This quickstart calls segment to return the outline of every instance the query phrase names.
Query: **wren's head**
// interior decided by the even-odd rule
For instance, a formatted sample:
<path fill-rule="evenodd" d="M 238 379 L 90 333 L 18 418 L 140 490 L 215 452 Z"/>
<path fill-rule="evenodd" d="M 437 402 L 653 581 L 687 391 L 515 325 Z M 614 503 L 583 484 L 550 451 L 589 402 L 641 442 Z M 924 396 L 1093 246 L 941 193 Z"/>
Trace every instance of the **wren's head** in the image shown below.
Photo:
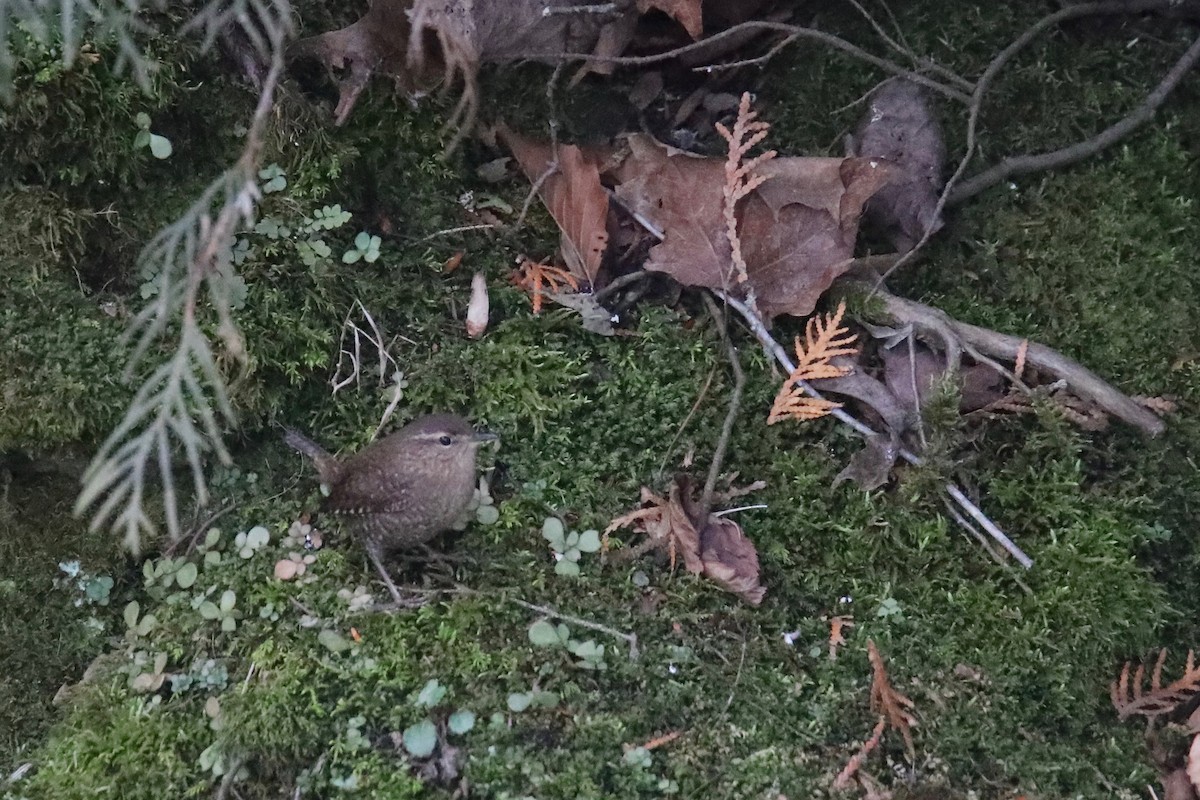
<path fill-rule="evenodd" d="M 466 419 L 454 414 L 434 414 L 419 418 L 401 429 L 394 435 L 417 453 L 417 458 L 424 457 L 440 460 L 446 457 L 460 457 L 468 454 L 472 456 L 481 443 L 498 439 L 495 433 L 477 431 Z"/>

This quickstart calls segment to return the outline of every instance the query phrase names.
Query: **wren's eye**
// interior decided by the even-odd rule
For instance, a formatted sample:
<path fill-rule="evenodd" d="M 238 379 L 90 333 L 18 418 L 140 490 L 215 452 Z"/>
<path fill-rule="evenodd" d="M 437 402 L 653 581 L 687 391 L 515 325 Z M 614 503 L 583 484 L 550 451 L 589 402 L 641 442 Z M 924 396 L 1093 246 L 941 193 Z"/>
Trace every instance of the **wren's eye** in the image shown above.
<path fill-rule="evenodd" d="M 439 442 L 444 446 L 450 446 L 452 443 L 452 438 L 448 435 L 444 435 L 440 437 Z"/>

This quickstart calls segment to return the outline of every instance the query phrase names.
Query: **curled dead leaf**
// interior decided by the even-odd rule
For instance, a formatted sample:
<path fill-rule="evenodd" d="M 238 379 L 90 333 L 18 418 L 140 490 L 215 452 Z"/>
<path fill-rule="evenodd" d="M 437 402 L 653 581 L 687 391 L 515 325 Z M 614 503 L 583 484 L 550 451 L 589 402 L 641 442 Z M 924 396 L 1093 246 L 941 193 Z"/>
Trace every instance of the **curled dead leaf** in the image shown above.
<path fill-rule="evenodd" d="M 759 580 L 759 563 L 754 545 L 737 524 L 731 520 L 710 514 L 703 529 L 699 530 L 695 520 L 698 510 L 693 499 L 690 478 L 681 475 L 676 477 L 666 499 L 645 488 L 641 491 L 643 507 L 614 519 L 605 530 L 605 536 L 620 528 L 628 528 L 645 533 L 656 548 L 666 552 L 674 564 L 675 558 L 681 555 L 685 568 L 691 573 L 705 576 L 752 605 L 761 603 L 766 590 Z"/>

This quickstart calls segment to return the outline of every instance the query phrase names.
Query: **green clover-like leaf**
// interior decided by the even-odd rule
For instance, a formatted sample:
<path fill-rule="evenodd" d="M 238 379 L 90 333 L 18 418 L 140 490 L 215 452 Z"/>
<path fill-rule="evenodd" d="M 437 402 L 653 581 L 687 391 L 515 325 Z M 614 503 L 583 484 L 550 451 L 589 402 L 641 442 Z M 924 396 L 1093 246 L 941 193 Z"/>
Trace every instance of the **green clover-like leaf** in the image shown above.
<path fill-rule="evenodd" d="M 475 715 L 472 711 L 465 709 L 460 709 L 450 715 L 447 722 L 448 728 L 452 734 L 461 735 L 467 733 L 474 727 L 476 719 Z"/>
<path fill-rule="evenodd" d="M 560 638 L 557 629 L 553 624 L 546 620 L 538 620 L 531 625 L 528 631 L 528 637 L 531 643 L 538 647 L 553 646 L 560 644 Z"/>
<path fill-rule="evenodd" d="M 543 538 L 545 538 L 556 551 L 561 552 L 565 549 L 565 532 L 563 524 L 560 520 L 554 517 L 551 517 L 544 520 L 542 531 Z"/>
<path fill-rule="evenodd" d="M 433 707 L 440 703 L 447 693 L 447 689 L 443 686 L 435 679 L 430 679 L 421 690 L 416 700 L 416 706 Z"/>
<path fill-rule="evenodd" d="M 427 758 L 432 754 L 437 745 L 437 728 L 431 720 L 425 719 L 406 729 L 403 733 L 403 743 L 406 750 L 413 756 L 417 758 Z"/>
<path fill-rule="evenodd" d="M 599 531 L 593 529 L 589 529 L 581 533 L 576 547 L 582 552 L 589 553 L 600 551 L 601 547 L 601 541 Z"/>
<path fill-rule="evenodd" d="M 196 564 L 190 562 L 183 565 L 175 574 L 175 579 L 180 588 L 186 589 L 194 585 L 198 575 L 198 569 Z"/>
<path fill-rule="evenodd" d="M 318 634 L 318 642 L 327 649 L 335 653 L 339 653 L 351 649 L 352 643 L 338 632 L 330 629 L 323 629 Z"/>
<path fill-rule="evenodd" d="M 171 142 L 166 138 L 160 135 L 154 134 L 150 134 L 149 139 L 149 146 L 152 154 L 156 159 L 164 160 L 170 157 L 174 151 Z"/>

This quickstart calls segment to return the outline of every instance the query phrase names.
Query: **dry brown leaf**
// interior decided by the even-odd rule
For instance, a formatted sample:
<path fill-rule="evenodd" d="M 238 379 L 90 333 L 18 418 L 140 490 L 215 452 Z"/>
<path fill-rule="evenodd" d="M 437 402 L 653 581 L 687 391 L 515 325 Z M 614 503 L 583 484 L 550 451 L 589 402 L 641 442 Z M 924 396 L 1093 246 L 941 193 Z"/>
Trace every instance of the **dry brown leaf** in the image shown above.
<path fill-rule="evenodd" d="M 1146 664 L 1140 662 L 1131 677 L 1131 662 L 1126 662 L 1123 666 L 1119 678 L 1110 685 L 1110 697 L 1120 719 L 1124 720 L 1133 715 L 1138 715 L 1153 719 L 1170 713 L 1200 693 L 1200 667 L 1196 666 L 1194 651 L 1188 650 L 1184 672 L 1180 678 L 1166 686 L 1162 686 L 1162 672 L 1168 652 L 1165 648 L 1160 651 L 1151 672 L 1149 691 L 1145 687 Z"/>
<path fill-rule="evenodd" d="M 872 639 L 868 639 L 868 657 L 873 671 L 871 689 L 871 708 L 885 717 L 889 725 L 902 734 L 910 761 L 915 759 L 915 750 L 910 729 L 918 724 L 912 712 L 914 708 L 913 701 L 893 687 L 887 674 L 883 659 Z"/>
<path fill-rule="evenodd" d="M 590 284 L 595 285 L 608 241 L 607 220 L 609 199 L 599 177 L 599 160 L 593 151 L 586 152 L 574 145 L 558 145 L 557 169 L 553 168 L 554 152 L 550 145 L 527 139 L 501 125 L 496 133 L 513 153 L 525 174 L 538 189 L 539 195 L 562 232 L 562 251 L 564 260 L 573 273 Z"/>
<path fill-rule="evenodd" d="M 891 173 L 886 163 L 872 159 L 776 158 L 761 165 L 757 171 L 767 179 L 738 205 L 738 228 L 749 281 L 756 293 L 761 314 L 768 318 L 784 313 L 805 316 L 811 313 L 818 298 L 850 265 L 863 203 L 888 180 Z M 659 143 L 639 133 L 627 139 L 629 154 L 613 169 L 605 172 L 618 184 L 614 190 L 621 202 L 664 234 L 663 240 L 651 250 L 644 268 L 667 273 L 685 285 L 732 289 L 738 283 L 724 213 L 725 161 L 696 156 Z"/>
<path fill-rule="evenodd" d="M 662 11 L 681 24 L 693 40 L 699 39 L 703 33 L 701 0 L 637 0 L 637 7 L 640 13 L 644 13 L 656 9 Z"/>
<path fill-rule="evenodd" d="M 761 604 L 766 590 L 759 580 L 759 564 L 756 549 L 738 524 L 727 518 L 711 516 L 701 535 L 701 557 L 703 565 L 703 574 L 725 589 L 735 594 L 752 605 Z"/>
<path fill-rule="evenodd" d="M 1195 793 L 1200 793 L 1200 735 L 1193 736 L 1189 749 L 1186 761 L 1186 774 Z"/>
<path fill-rule="evenodd" d="M 289 59 L 315 58 L 324 63 L 328 69 L 344 71 L 344 76 L 338 80 L 339 100 L 334 113 L 336 125 L 343 124 L 372 76 L 376 74 L 392 78 L 398 90 L 412 97 L 435 85 L 443 74 L 439 65 L 412 67 L 408 64 L 407 52 L 410 28 L 408 13 L 414 0 L 374 0 L 363 17 L 348 27 L 299 40 L 288 50 Z"/>
<path fill-rule="evenodd" d="M 849 463 L 834 479 L 833 487 L 844 481 L 851 480 L 864 491 L 872 491 L 884 485 L 889 479 L 900 450 L 898 437 L 881 434 L 876 434 L 866 438 L 862 448 L 853 455 Z"/>
<path fill-rule="evenodd" d="M 460 250 L 452 254 L 443 265 L 443 272 L 446 274 L 452 274 L 461 264 L 465 254 L 465 251 Z"/>
<path fill-rule="evenodd" d="M 867 205 L 867 220 L 892 242 L 899 252 L 908 252 L 931 226 L 935 231 L 942 224 L 936 212 L 942 181 L 946 152 L 940 125 L 923 88 L 909 80 L 898 78 L 886 82 L 872 93 L 868 106 L 854 136 L 848 138 L 848 154 L 886 159 L 897 167 L 898 176 L 875 195 Z"/>
<path fill-rule="evenodd" d="M 1162 800 L 1196 800 L 1197 794 L 1186 768 L 1180 767 L 1161 776 L 1163 789 Z"/>
<path fill-rule="evenodd" d="M 691 496 L 692 490 L 690 479 L 682 475 L 676 477 L 665 500 L 644 487 L 642 491 L 643 507 L 614 519 L 603 532 L 606 537 L 618 528 L 627 528 L 645 533 L 653 545 L 668 554 L 674 567 L 676 557 L 682 556 L 685 569 L 694 574 L 703 575 L 754 606 L 761 603 L 766 591 L 759 581 L 759 562 L 753 544 L 738 525 L 731 520 L 710 514 L 702 531 L 698 529 L 695 519 L 698 511 Z"/>
<path fill-rule="evenodd" d="M 796 337 L 795 348 L 797 358 L 796 367 L 783 382 L 769 413 L 768 424 L 773 424 L 787 418 L 806 420 L 815 419 L 826 415 L 842 404 L 808 396 L 797 382 L 823 378 L 835 378 L 847 375 L 851 369 L 833 364 L 834 357 L 854 355 L 858 350 L 851 346 L 858 337 L 840 325 L 846 304 L 842 300 L 833 315 L 815 315 L 808 321 L 805 332 L 806 344 Z"/>

